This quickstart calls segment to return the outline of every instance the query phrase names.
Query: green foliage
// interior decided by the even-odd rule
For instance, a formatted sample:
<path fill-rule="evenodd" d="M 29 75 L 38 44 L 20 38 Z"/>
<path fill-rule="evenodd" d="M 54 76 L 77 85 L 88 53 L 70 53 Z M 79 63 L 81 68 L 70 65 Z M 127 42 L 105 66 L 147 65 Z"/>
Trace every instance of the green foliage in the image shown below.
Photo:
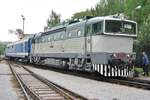
<path fill-rule="evenodd" d="M 59 24 L 61 19 L 60 20 L 60 15 L 56 13 L 56 12 L 52 10 L 48 20 L 47 21 L 47 27 L 51 27 L 55 26 Z"/>
<path fill-rule="evenodd" d="M 89 12 L 91 11 L 87 9 L 86 11 L 78 12 L 73 15 L 72 19 L 82 19 L 86 16 L 89 16 L 93 13 Z"/>
<path fill-rule="evenodd" d="M 141 29 L 138 36 L 138 43 L 136 45 L 136 51 L 137 51 L 141 52 L 139 51 L 144 50 L 149 54 L 150 54 L 150 13 L 149 15 L 145 21 L 144 22 L 142 27 L 141 25 Z"/>
<path fill-rule="evenodd" d="M 5 49 L 6 45 L 5 44 L 0 42 L 0 55 L 4 54 Z"/>
<path fill-rule="evenodd" d="M 124 11 L 124 1 L 122 0 L 100 0 L 100 1 L 95 7 L 90 9 L 91 10 L 86 9 L 88 10 L 80 12 L 74 14 L 72 18 L 83 18 L 83 17 L 88 15 L 89 17 L 89 15 L 92 16 L 103 16 L 110 15 L 122 12 Z"/>

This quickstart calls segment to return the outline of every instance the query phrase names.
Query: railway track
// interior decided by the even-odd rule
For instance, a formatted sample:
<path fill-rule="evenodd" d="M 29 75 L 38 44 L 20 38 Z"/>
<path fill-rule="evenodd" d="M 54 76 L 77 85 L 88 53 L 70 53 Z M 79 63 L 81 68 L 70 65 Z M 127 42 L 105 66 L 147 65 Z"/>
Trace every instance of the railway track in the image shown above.
<path fill-rule="evenodd" d="M 130 86 L 134 87 L 139 88 L 150 90 L 150 81 L 146 80 L 143 80 L 131 78 L 122 78 L 118 77 L 120 78 L 111 78 L 110 81 L 111 82 L 117 83 L 118 84 Z"/>
<path fill-rule="evenodd" d="M 50 68 L 45 67 L 47 66 L 42 66 L 42 68 L 44 68 L 49 69 L 54 71 L 63 73 L 71 75 L 73 75 L 86 78 L 95 80 L 100 81 L 107 82 L 115 84 L 123 85 L 132 87 L 139 88 L 143 89 L 150 90 L 150 81 L 146 80 L 142 80 L 133 78 L 121 77 L 105 77 L 101 76 L 98 72 L 93 73 L 83 72 L 85 73 L 78 71 L 80 72 L 73 71 L 73 72 L 71 71 L 61 70 L 53 68 L 54 69 Z M 40 67 L 41 69 L 41 67 L 37 65 L 39 69 Z M 31 65 L 34 66 L 36 65 Z"/>
<path fill-rule="evenodd" d="M 82 74 L 84 73 L 74 73 L 71 75 L 73 75 L 86 78 L 95 80 L 100 81 L 111 83 L 116 84 L 123 85 L 131 87 L 139 88 L 143 89 L 150 90 L 150 81 L 148 80 L 142 80 L 133 78 L 125 77 L 104 77 L 96 73 L 97 74 L 92 74 L 90 75 L 86 73 Z"/>
<path fill-rule="evenodd" d="M 32 72 L 28 69 L 21 65 L 10 63 L 12 62 L 8 62 L 9 65 L 13 73 L 21 87 L 24 94 L 27 100 L 76 100 L 74 99 L 79 100 L 87 100 L 87 98 L 83 97 L 78 94 L 72 92 L 66 89 L 51 82 L 47 80 L 40 76 L 39 76 Z"/>

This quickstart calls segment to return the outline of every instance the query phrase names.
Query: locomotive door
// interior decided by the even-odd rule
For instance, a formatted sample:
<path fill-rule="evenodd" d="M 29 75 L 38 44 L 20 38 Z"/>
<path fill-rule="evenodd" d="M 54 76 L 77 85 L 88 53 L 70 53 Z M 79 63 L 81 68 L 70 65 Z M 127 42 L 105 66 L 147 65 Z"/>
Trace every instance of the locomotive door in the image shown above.
<path fill-rule="evenodd" d="M 88 55 L 90 54 L 91 56 L 92 50 L 92 25 L 90 24 L 88 25 L 86 25 L 85 36 L 85 54 Z"/>

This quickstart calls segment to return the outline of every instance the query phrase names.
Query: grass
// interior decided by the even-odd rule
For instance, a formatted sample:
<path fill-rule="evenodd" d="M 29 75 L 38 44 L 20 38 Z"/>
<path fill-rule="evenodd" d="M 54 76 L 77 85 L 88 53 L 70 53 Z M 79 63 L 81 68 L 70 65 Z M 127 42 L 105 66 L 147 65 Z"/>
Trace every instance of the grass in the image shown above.
<path fill-rule="evenodd" d="M 135 67 L 135 71 L 136 71 L 141 74 L 141 73 L 145 72 L 143 70 L 143 68 Z M 150 67 L 149 69 L 149 78 L 150 76 Z"/>
<path fill-rule="evenodd" d="M 136 66 L 135 70 L 140 73 L 143 73 L 143 68 L 137 68 Z"/>

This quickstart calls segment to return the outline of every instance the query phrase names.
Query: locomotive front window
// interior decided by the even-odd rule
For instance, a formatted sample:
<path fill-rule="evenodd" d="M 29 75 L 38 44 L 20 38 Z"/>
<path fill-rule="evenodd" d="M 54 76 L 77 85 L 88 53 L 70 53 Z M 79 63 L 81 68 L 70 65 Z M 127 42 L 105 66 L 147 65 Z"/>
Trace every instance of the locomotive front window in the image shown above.
<path fill-rule="evenodd" d="M 106 28 L 105 26 L 105 32 L 110 33 L 111 33 L 118 34 L 116 33 L 123 34 L 132 34 L 132 35 L 136 34 L 136 24 L 131 22 L 123 21 L 110 20 L 106 20 L 105 24 Z"/>

